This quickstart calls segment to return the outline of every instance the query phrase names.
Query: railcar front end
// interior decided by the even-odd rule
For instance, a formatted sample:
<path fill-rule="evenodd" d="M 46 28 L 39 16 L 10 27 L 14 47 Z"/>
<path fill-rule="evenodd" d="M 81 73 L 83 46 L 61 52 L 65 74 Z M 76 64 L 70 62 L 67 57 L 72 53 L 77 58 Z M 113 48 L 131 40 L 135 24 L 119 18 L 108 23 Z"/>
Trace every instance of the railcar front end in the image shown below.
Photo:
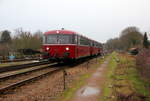
<path fill-rule="evenodd" d="M 75 51 L 76 47 L 75 40 L 75 35 L 70 33 L 71 34 L 66 33 L 62 33 L 58 31 L 57 31 L 53 33 L 48 33 L 44 35 L 43 42 L 43 49 L 44 53 L 43 58 L 46 59 L 57 61 L 64 61 L 70 59 L 75 59 Z"/>

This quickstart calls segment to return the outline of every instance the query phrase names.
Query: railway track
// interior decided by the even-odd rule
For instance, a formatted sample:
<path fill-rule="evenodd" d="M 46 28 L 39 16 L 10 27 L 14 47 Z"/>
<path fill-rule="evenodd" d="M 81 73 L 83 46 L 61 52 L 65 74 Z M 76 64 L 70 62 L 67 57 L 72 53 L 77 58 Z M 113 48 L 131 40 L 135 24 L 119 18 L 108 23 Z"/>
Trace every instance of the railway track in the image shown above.
<path fill-rule="evenodd" d="M 9 72 L 0 74 L 0 82 L 3 81 L 4 81 L 11 78 L 18 76 L 24 75 L 30 73 L 42 70 L 49 68 L 56 64 L 57 63 L 53 63 L 46 65 L 44 65 L 40 66 L 42 65 L 31 68 L 24 69 L 17 71 Z"/>
<path fill-rule="evenodd" d="M 11 84 L 0 88 L 0 94 L 4 94 L 8 92 L 10 90 L 15 88 L 26 84 L 27 83 L 29 83 L 36 80 L 46 76 L 49 75 L 50 75 L 59 71 L 63 69 L 62 68 L 59 68 L 55 69 L 51 71 L 45 72 L 47 73 L 39 74 L 41 75 L 31 77 L 17 82 Z"/>
<path fill-rule="evenodd" d="M 48 64 L 51 62 L 48 61 L 41 61 L 43 62 L 38 62 L 25 64 L 18 65 L 10 66 L 5 66 L 0 68 L 0 73 L 11 71 L 13 71 L 21 69 L 30 68 L 36 66 Z"/>
<path fill-rule="evenodd" d="M 10 90 L 23 85 L 32 81 L 34 81 L 42 77 L 44 77 L 51 74 L 56 73 L 56 72 L 61 70 L 64 68 L 47 68 L 49 67 L 56 66 L 56 64 L 52 63 L 54 64 L 52 64 L 49 66 L 44 67 L 36 69 L 35 69 L 28 71 L 18 74 L 4 76 L 0 78 L 1 82 L 0 80 L 0 94 L 3 94 Z M 28 75 L 23 75 L 26 74 Z"/>
<path fill-rule="evenodd" d="M 57 63 L 52 63 L 51 65 L 43 67 L 36 68 L 25 71 L 21 73 L 12 74 L 1 76 L 0 77 L 0 94 L 4 94 L 11 90 L 26 84 L 46 76 L 49 75 L 50 75 L 59 71 L 63 70 L 65 68 L 71 68 L 77 66 L 75 65 L 79 65 L 86 61 L 86 59 L 83 61 L 78 61 L 78 63 L 75 63 L 68 66 L 64 65 L 63 67 L 63 64 L 59 65 L 55 64 Z M 61 68 L 56 68 L 59 67 L 60 67 L 61 65 Z M 49 68 L 52 67 L 54 68 Z"/>
<path fill-rule="evenodd" d="M 0 62 L 3 63 L 15 62 L 28 61 L 34 60 L 38 60 L 38 58 L 33 58 L 31 59 L 20 59 L 8 60 L 1 60 Z"/>

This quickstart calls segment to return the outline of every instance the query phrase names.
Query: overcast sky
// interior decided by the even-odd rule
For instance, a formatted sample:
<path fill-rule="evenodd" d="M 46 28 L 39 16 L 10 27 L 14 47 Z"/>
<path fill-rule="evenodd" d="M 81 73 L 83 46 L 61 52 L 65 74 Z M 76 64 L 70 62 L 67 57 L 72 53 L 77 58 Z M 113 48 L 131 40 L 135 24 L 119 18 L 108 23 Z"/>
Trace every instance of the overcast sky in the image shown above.
<path fill-rule="evenodd" d="M 139 27 L 142 32 L 146 31 L 150 32 L 150 0 L 0 0 L 0 30 L 4 30 L 7 29 L 13 31 L 13 30 L 21 27 L 25 30 L 27 30 L 33 32 L 40 30 L 44 32 L 48 30 L 61 29 L 62 27 L 66 29 L 75 31 L 88 37 L 101 42 L 105 42 L 107 39 L 112 38 L 119 36 L 119 33 L 125 28 L 129 26 L 135 26 Z"/>

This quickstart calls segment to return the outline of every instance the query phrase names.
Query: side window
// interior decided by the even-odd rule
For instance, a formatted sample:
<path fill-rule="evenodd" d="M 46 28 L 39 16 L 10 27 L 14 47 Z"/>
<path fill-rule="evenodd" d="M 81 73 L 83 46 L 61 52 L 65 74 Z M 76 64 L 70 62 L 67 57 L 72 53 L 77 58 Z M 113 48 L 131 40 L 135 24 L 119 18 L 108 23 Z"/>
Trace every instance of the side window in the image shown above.
<path fill-rule="evenodd" d="M 91 40 L 90 42 L 90 46 L 93 46 L 93 42 Z"/>
<path fill-rule="evenodd" d="M 80 40 L 81 36 L 78 36 L 77 40 L 78 38 L 78 45 L 81 45 Z"/>
<path fill-rule="evenodd" d="M 90 45 L 90 43 L 88 39 L 81 36 L 80 39 L 80 45 Z"/>
<path fill-rule="evenodd" d="M 98 49 L 98 43 L 96 41 L 96 46 Z"/>
<path fill-rule="evenodd" d="M 84 39 L 81 35 L 80 40 L 80 45 L 84 45 Z"/>
<path fill-rule="evenodd" d="M 97 42 L 94 42 L 94 47 L 97 47 L 98 46 Z"/>
<path fill-rule="evenodd" d="M 74 40 L 74 44 L 78 44 L 78 36 L 77 35 L 73 35 L 73 40 L 74 38 L 73 42 Z"/>
<path fill-rule="evenodd" d="M 93 46 L 96 47 L 95 41 L 94 43 L 93 41 Z"/>
<path fill-rule="evenodd" d="M 94 42 L 92 42 L 92 46 L 94 47 Z"/>

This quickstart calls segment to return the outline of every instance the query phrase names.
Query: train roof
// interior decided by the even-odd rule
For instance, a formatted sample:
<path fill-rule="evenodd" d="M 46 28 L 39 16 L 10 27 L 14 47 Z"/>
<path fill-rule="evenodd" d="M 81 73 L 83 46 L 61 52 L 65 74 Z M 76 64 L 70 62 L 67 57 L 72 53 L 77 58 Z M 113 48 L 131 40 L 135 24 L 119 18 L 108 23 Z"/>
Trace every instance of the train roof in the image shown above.
<path fill-rule="evenodd" d="M 1 38 L 3 33 L 1 31 L 0 33 L 0 40 L 1 42 Z"/>
<path fill-rule="evenodd" d="M 101 43 L 91 39 L 87 37 L 77 33 L 77 32 L 72 31 L 68 30 L 51 30 L 53 31 L 48 31 L 44 33 L 45 35 L 52 34 L 58 34 L 56 33 L 60 34 L 58 33 L 63 34 L 70 34 L 71 35 L 76 34 L 84 37 L 94 42 L 101 44 Z"/>
<path fill-rule="evenodd" d="M 60 34 L 58 33 L 63 34 L 76 34 L 76 32 L 68 30 L 53 30 L 51 31 L 45 32 L 45 34 L 58 34 L 56 33 Z"/>

